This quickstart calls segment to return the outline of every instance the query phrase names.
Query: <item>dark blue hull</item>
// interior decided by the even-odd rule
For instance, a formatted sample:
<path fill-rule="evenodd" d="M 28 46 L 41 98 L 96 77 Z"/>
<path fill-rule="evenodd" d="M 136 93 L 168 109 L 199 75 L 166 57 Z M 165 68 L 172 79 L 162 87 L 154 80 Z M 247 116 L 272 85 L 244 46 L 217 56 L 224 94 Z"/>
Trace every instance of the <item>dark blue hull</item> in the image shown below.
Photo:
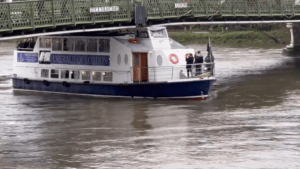
<path fill-rule="evenodd" d="M 57 82 L 41 81 L 22 79 L 13 78 L 13 88 L 18 89 L 30 90 L 52 92 L 57 92 L 79 94 L 83 94 L 98 95 L 116 97 L 141 97 L 164 98 L 203 98 L 207 96 L 214 81 L 215 80 L 194 81 L 165 83 L 167 82 L 159 83 L 150 83 L 128 84 L 93 84 Z"/>

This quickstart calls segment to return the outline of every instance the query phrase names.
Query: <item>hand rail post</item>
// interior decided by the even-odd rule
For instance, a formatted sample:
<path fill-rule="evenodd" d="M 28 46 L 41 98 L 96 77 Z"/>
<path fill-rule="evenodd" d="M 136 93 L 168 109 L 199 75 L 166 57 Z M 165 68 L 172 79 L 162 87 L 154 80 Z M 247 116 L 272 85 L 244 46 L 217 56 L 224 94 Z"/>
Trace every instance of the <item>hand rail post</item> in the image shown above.
<path fill-rule="evenodd" d="M 12 23 L 13 23 L 11 16 L 10 3 L 7 3 L 8 9 L 8 26 L 11 30 L 12 33 L 13 31 L 13 27 Z"/>
<path fill-rule="evenodd" d="M 281 12 L 282 16 L 284 14 L 283 5 L 283 0 L 280 0 L 280 4 Z"/>
<path fill-rule="evenodd" d="M 72 21 L 75 26 L 76 24 L 75 11 L 75 7 L 74 0 L 72 0 Z"/>
<path fill-rule="evenodd" d="M 110 10 L 109 15 L 111 22 L 113 22 L 113 12 L 111 11 Z M 110 5 L 111 7 L 112 5 L 112 0 L 109 1 Z"/>
<path fill-rule="evenodd" d="M 130 4 L 130 0 L 127 0 L 127 5 L 126 3 L 127 7 L 126 10 L 127 8 L 127 16 L 128 20 L 131 20 L 131 13 L 130 8 L 131 10 Z"/>
<path fill-rule="evenodd" d="M 233 5 L 232 8 L 234 17 L 236 17 L 236 3 L 232 3 L 234 4 L 230 3 Z"/>
<path fill-rule="evenodd" d="M 93 24 L 95 24 L 95 13 L 92 13 L 90 12 L 92 16 L 91 17 Z M 94 7 L 94 1 L 93 0 L 89 0 L 91 1 L 90 8 L 90 9 Z"/>
<path fill-rule="evenodd" d="M 54 27 L 56 26 L 55 21 L 54 8 L 54 2 L 53 1 L 55 0 L 51 0 L 51 4 L 52 16 L 52 23 Z"/>
<path fill-rule="evenodd" d="M 162 0 L 159 0 L 160 5 L 159 6 L 160 16 L 163 20 L 164 17 L 163 12 L 163 7 L 162 9 L 163 4 L 162 6 Z"/>
<path fill-rule="evenodd" d="M 269 7 L 269 11 L 270 15 L 273 15 L 273 11 L 271 5 L 269 1 L 267 1 L 268 7 Z"/>
<path fill-rule="evenodd" d="M 172 71 L 171 80 L 173 80 L 173 72 L 174 66 L 172 66 Z"/>
<path fill-rule="evenodd" d="M 205 4 L 205 14 L 208 16 L 206 17 L 210 17 L 208 15 L 209 12 L 208 11 L 208 5 L 207 0 L 204 0 Z"/>
<path fill-rule="evenodd" d="M 293 17 L 295 14 L 294 10 L 295 4 L 296 3 L 292 3 L 292 13 Z"/>
<path fill-rule="evenodd" d="M 32 2 L 29 1 L 30 9 L 30 17 L 31 25 L 32 29 L 35 29 L 34 24 L 34 16 L 32 6 Z"/>
<path fill-rule="evenodd" d="M 245 12 L 247 16 L 249 16 L 249 12 L 248 11 L 249 7 L 248 6 L 248 2 L 245 0 L 244 0 Z"/>
<path fill-rule="evenodd" d="M 256 3 L 259 16 L 261 16 L 260 2 L 262 0 L 257 0 L 256 2 L 258 3 Z"/>

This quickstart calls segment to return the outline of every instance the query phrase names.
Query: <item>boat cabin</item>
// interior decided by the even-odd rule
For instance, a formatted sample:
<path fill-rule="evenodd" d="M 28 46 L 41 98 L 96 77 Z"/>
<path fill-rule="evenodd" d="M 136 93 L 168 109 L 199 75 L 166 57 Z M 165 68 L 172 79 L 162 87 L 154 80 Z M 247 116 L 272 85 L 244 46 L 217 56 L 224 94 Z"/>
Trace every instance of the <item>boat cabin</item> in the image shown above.
<path fill-rule="evenodd" d="M 186 55 L 191 53 L 194 54 L 194 49 L 187 48 L 169 37 L 166 28 L 162 27 L 147 27 L 149 28 L 138 29 L 129 34 L 117 36 L 104 36 L 100 35 L 90 36 L 71 35 L 65 36 L 44 36 L 38 37 L 32 50 L 15 50 L 14 57 L 14 76 L 20 78 L 26 78 L 36 80 L 44 80 L 56 82 L 65 81 L 69 83 L 111 83 L 115 84 L 134 83 L 153 83 L 162 82 L 183 81 L 194 80 L 186 77 Z"/>

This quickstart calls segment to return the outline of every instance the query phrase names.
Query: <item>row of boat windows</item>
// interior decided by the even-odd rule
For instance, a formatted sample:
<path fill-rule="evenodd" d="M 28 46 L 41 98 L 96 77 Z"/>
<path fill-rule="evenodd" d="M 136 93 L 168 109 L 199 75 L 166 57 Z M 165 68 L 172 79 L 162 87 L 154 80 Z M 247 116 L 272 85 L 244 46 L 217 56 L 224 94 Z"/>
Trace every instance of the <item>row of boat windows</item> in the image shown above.
<path fill-rule="evenodd" d="M 49 74 L 51 79 L 70 79 L 74 80 L 93 81 L 106 81 L 110 82 L 113 81 L 113 76 L 112 72 L 108 72 L 104 71 L 103 72 L 84 70 L 63 70 L 51 69 L 49 72 L 49 69 L 41 69 L 41 77 L 44 78 L 49 78 Z"/>
<path fill-rule="evenodd" d="M 86 52 L 110 52 L 110 39 L 87 38 L 86 38 L 40 38 L 40 48 L 52 48 L 52 51 L 67 51 Z"/>

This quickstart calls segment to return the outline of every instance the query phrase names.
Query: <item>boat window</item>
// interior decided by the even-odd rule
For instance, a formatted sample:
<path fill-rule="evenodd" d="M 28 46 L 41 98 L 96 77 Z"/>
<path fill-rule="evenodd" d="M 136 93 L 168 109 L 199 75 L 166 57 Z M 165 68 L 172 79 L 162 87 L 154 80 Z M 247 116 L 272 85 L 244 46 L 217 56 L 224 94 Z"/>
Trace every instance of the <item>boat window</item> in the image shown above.
<path fill-rule="evenodd" d="M 57 70 L 51 69 L 51 78 L 59 78 L 59 70 Z"/>
<path fill-rule="evenodd" d="M 55 51 L 62 51 L 62 39 L 60 38 L 53 38 L 52 41 L 52 50 Z"/>
<path fill-rule="evenodd" d="M 124 61 L 127 66 L 128 63 L 128 56 L 129 55 L 125 54 Z"/>
<path fill-rule="evenodd" d="M 141 58 L 139 56 L 135 56 L 135 64 L 136 66 L 140 65 L 139 61 L 140 62 L 139 60 Z"/>
<path fill-rule="evenodd" d="M 99 39 L 99 52 L 110 52 L 110 39 Z"/>
<path fill-rule="evenodd" d="M 103 81 L 112 81 L 113 77 L 111 76 L 113 75 L 112 72 L 103 72 Z"/>
<path fill-rule="evenodd" d="M 82 70 L 81 72 L 82 80 L 90 80 L 90 71 L 88 71 Z"/>
<path fill-rule="evenodd" d="M 84 38 L 79 39 L 78 37 L 75 41 L 75 51 L 84 52 L 85 52 L 86 45 L 85 40 Z"/>
<path fill-rule="evenodd" d="M 64 38 L 63 41 L 63 51 L 73 51 L 74 49 L 74 39 L 72 38 Z"/>
<path fill-rule="evenodd" d="M 51 38 L 40 38 L 40 48 L 51 48 Z"/>
<path fill-rule="evenodd" d="M 61 79 L 69 79 L 69 70 L 61 70 Z"/>
<path fill-rule="evenodd" d="M 49 76 L 49 70 L 47 69 L 41 69 L 41 77 L 48 78 Z"/>
<path fill-rule="evenodd" d="M 151 36 L 154 38 L 167 38 L 167 35 L 165 30 L 164 29 L 162 30 L 157 30 L 153 31 L 155 30 L 150 30 Z"/>
<path fill-rule="evenodd" d="M 71 71 L 70 73 L 71 79 L 79 79 L 79 71 Z"/>
<path fill-rule="evenodd" d="M 149 38 L 148 32 L 146 31 L 142 31 L 141 33 L 140 31 L 139 37 L 142 38 Z"/>
<path fill-rule="evenodd" d="M 163 61 L 162 57 L 163 56 L 159 55 L 157 57 L 157 63 L 160 67 L 162 65 Z"/>
<path fill-rule="evenodd" d="M 87 39 L 87 52 L 97 52 L 97 39 Z"/>
<path fill-rule="evenodd" d="M 92 76 L 93 81 L 101 81 L 101 72 L 94 72 L 93 71 Z"/>

